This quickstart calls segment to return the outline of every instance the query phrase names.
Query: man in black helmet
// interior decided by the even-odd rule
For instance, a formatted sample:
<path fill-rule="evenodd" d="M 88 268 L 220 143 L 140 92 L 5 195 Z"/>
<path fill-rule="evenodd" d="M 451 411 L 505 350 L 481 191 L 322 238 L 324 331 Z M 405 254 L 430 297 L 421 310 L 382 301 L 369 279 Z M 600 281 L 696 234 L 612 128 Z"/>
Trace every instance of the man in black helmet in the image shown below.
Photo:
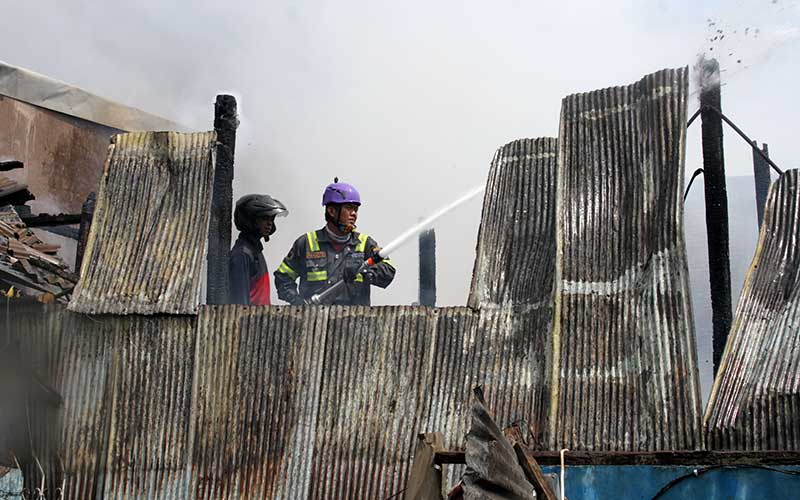
<path fill-rule="evenodd" d="M 249 305 L 270 305 L 270 280 L 263 252 L 263 246 L 260 240 L 269 241 L 271 235 L 276 231 L 275 218 L 288 215 L 288 210 L 280 201 L 268 195 L 252 194 L 241 197 L 237 202 L 234 213 L 234 223 L 240 234 L 230 253 L 229 270 L 231 287 L 230 292 L 230 303 Z"/>

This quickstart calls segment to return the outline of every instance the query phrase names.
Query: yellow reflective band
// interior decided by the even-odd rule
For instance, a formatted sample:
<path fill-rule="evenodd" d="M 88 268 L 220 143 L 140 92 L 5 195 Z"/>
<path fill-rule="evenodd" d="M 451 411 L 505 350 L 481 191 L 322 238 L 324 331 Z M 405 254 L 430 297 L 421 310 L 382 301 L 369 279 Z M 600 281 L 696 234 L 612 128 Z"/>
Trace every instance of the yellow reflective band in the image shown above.
<path fill-rule="evenodd" d="M 356 275 L 355 282 L 363 282 L 364 280 L 363 275 L 360 273 L 359 273 Z"/>
<path fill-rule="evenodd" d="M 316 233 L 316 231 L 312 231 L 307 233 L 307 238 L 309 246 L 311 252 L 318 252 L 320 249 Z"/>
<path fill-rule="evenodd" d="M 288 275 L 292 280 L 293 280 L 297 279 L 298 275 L 285 261 L 283 262 L 282 262 L 277 271 L 277 272 Z"/>
<path fill-rule="evenodd" d="M 312 282 L 320 281 L 324 281 L 328 279 L 327 271 L 323 270 L 324 271 L 312 272 L 308 272 L 306 276 L 307 281 L 314 281 Z"/>
<path fill-rule="evenodd" d="M 365 250 L 366 244 L 367 243 L 368 235 L 364 234 L 360 234 L 359 237 L 359 242 L 355 249 L 356 252 L 361 252 L 362 254 Z"/>
<path fill-rule="evenodd" d="M 385 259 L 381 261 L 381 263 L 385 263 L 391 267 L 394 268 L 394 267 L 390 259 Z"/>

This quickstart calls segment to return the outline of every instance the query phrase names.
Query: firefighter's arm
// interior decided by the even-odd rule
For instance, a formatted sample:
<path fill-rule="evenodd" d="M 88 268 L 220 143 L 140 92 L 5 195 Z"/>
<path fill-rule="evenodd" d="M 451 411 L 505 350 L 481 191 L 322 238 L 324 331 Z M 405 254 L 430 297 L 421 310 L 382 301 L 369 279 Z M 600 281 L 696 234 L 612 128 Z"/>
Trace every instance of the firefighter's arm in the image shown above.
<path fill-rule="evenodd" d="M 229 262 L 230 292 L 229 303 L 234 304 L 250 305 L 250 280 L 251 270 L 250 261 L 244 252 L 238 251 L 231 254 Z"/>
<path fill-rule="evenodd" d="M 387 258 L 372 266 L 363 272 L 370 284 L 375 285 L 382 288 L 386 288 L 393 281 L 396 271 L 390 259 Z M 365 258 L 371 258 L 379 257 L 378 252 L 380 248 L 376 241 L 369 237 L 367 241 L 365 252 Z"/>
<path fill-rule="evenodd" d="M 305 264 L 303 258 L 304 253 L 301 247 L 304 239 L 302 236 L 295 243 L 274 274 L 277 293 L 280 299 L 292 305 L 301 305 L 305 302 L 299 295 L 296 281 L 301 273 L 305 273 Z"/>

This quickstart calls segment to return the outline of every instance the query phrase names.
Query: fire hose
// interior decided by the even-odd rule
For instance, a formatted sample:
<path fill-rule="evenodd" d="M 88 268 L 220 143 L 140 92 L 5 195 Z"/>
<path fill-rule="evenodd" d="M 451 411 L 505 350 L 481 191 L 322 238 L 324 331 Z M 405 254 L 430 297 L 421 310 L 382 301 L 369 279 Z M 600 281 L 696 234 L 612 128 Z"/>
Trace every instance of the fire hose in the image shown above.
<path fill-rule="evenodd" d="M 331 300 L 337 296 L 343 290 L 345 283 L 343 279 L 338 281 L 320 293 L 314 295 L 307 301 L 311 304 L 316 305 L 324 304 L 329 300 Z M 375 254 L 375 256 L 369 258 L 362 263 L 355 274 L 357 275 L 368 268 L 381 262 L 385 257 L 379 252 Z"/>

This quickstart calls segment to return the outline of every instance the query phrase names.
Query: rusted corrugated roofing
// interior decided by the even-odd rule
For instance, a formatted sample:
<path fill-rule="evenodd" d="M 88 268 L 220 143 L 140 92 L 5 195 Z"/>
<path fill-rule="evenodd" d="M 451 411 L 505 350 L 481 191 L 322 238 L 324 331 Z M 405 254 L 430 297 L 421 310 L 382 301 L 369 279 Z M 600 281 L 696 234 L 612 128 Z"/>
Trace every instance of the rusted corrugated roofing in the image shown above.
<path fill-rule="evenodd" d="M 138 132 L 116 135 L 109 149 L 109 155 L 100 185 L 95 214 L 81 269 L 80 280 L 70 303 L 70 309 L 78 312 L 123 314 L 196 313 L 199 297 L 202 271 L 207 245 L 216 138 L 215 132 L 184 134 L 173 132 Z"/>
<path fill-rule="evenodd" d="M 797 243 L 800 227 L 800 170 L 788 170 L 772 186 L 766 203 L 764 217 L 754 258 L 747 274 L 721 364 L 707 406 L 704 421 L 707 443 L 710 448 L 744 450 L 800 450 L 800 248 Z"/>
<path fill-rule="evenodd" d="M 552 315 L 553 293 L 552 289 L 555 261 L 555 184 L 557 140 L 552 138 L 522 139 L 511 142 L 498 149 L 492 161 L 487 182 L 468 306 L 477 307 L 494 304 L 522 304 L 540 308 L 543 316 L 549 319 Z M 549 330 L 549 325 L 543 326 L 543 330 Z"/>
<path fill-rule="evenodd" d="M 553 337 L 552 394 L 549 423 L 550 447 L 595 450 L 646 450 L 695 449 L 701 447 L 699 387 L 685 248 L 682 231 L 682 194 L 686 125 L 687 68 L 655 72 L 632 85 L 567 96 L 562 104 L 557 171 L 556 210 L 556 298 Z"/>
<path fill-rule="evenodd" d="M 57 434 L 59 456 L 65 457 L 66 498 L 111 497 L 184 498 L 187 490 L 191 498 L 385 498 L 403 489 L 409 473 L 416 433 L 428 429 L 444 429 L 448 447 L 461 447 L 469 425 L 469 390 L 478 383 L 492 388 L 490 400 L 501 426 L 541 411 L 542 392 L 535 387 L 546 363 L 539 343 L 529 341 L 530 327 L 507 308 L 474 311 L 468 308 L 382 307 L 292 307 L 252 308 L 237 306 L 202 307 L 197 316 L 84 316 L 53 308 L 27 318 L 25 334 L 40 356 L 50 360 L 54 387 L 65 397 L 60 424 L 41 425 Z"/>

